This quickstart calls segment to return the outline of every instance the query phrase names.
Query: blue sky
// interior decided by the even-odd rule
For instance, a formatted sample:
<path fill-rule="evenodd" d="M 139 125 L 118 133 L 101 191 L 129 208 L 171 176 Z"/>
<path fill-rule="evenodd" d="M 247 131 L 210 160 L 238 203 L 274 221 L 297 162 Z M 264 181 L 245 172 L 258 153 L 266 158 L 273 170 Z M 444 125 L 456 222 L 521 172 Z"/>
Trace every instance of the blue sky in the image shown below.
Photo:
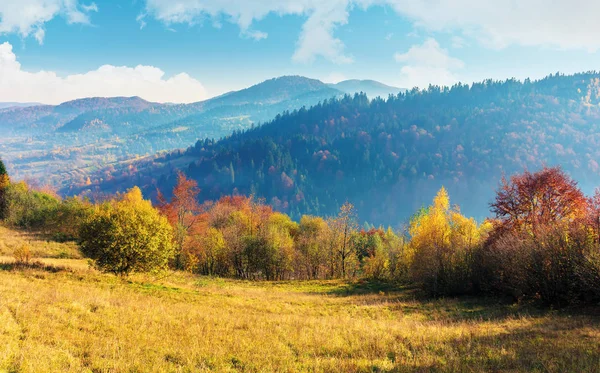
<path fill-rule="evenodd" d="M 460 81 L 469 83 L 487 78 L 538 78 L 557 71 L 569 73 L 600 68 L 600 24 L 595 20 L 600 8 L 596 2 L 581 0 L 543 2 L 539 0 L 503 1 L 487 0 L 97 0 L 0 0 L 0 101 L 31 101 L 53 103 L 86 96 L 138 95 L 153 101 L 192 102 L 251 85 L 275 76 L 297 74 L 334 82 L 349 78 L 374 79 L 398 87 L 426 86 L 430 83 L 448 85 Z"/>

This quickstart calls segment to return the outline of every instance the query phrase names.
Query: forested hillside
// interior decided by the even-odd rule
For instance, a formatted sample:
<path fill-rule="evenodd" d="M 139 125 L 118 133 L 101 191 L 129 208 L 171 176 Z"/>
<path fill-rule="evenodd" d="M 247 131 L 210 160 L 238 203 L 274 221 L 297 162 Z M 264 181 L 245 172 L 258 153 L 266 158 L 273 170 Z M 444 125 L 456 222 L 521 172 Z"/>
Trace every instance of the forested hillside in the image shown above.
<path fill-rule="evenodd" d="M 488 205 L 503 173 L 508 175 L 544 165 L 560 165 L 576 179 L 587 193 L 600 182 L 600 106 L 600 74 L 592 72 L 570 76 L 554 75 L 538 81 L 486 81 L 469 86 L 459 84 L 449 88 L 431 87 L 426 90 L 414 90 L 384 99 L 370 100 L 363 94 L 327 100 L 311 108 L 286 112 L 257 128 L 237 132 L 219 141 L 201 140 L 184 152 L 179 151 L 154 159 L 128 165 L 127 169 L 105 170 L 94 179 L 92 187 L 70 189 L 69 193 L 121 191 L 134 184 L 142 186 L 148 192 L 169 191 L 175 183 L 177 168 L 198 182 L 203 200 L 212 200 L 234 193 L 263 197 L 278 210 L 289 213 L 296 218 L 305 213 L 331 215 L 347 200 L 355 205 L 362 221 L 397 225 L 425 203 L 443 184 L 468 214 L 480 219 L 488 215 Z"/>

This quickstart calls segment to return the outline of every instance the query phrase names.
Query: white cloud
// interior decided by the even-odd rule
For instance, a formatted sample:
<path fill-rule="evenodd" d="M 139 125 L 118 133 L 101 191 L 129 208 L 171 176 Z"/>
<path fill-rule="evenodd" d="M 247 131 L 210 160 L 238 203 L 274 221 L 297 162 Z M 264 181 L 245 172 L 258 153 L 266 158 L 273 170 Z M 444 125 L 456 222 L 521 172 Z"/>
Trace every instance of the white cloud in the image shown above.
<path fill-rule="evenodd" d="M 98 11 L 98 6 L 94 3 L 82 5 L 76 0 L 0 0 L 0 34 L 11 33 L 17 33 L 23 37 L 33 36 L 42 45 L 45 34 L 44 24 L 59 15 L 64 17 L 69 24 L 77 23 L 84 24 L 90 24 L 89 13 Z"/>
<path fill-rule="evenodd" d="M 396 61 L 404 65 L 401 69 L 401 79 L 400 86 L 409 88 L 416 87 L 424 88 L 431 84 L 441 85 L 441 86 L 454 84 L 459 80 L 455 71 L 464 68 L 464 62 L 459 59 L 449 56 L 448 51 L 440 47 L 439 43 L 434 38 L 429 38 L 421 45 L 413 45 L 406 53 L 396 53 L 394 57 Z"/>
<path fill-rule="evenodd" d="M 248 37 L 257 41 L 268 38 L 268 34 L 264 32 L 260 31 L 252 30 L 248 30 L 244 32 L 244 35 Z"/>
<path fill-rule="evenodd" d="M 463 47 L 468 46 L 468 44 L 465 39 L 459 36 L 454 36 L 451 38 L 452 46 L 453 48 L 458 49 L 465 48 Z"/>
<path fill-rule="evenodd" d="M 249 31 L 254 23 L 270 14 L 302 16 L 308 18 L 301 29 L 293 59 L 297 62 L 309 63 L 319 56 L 335 63 L 352 63 L 352 57 L 346 54 L 343 42 L 334 36 L 336 28 L 348 22 L 348 12 L 356 7 L 367 8 L 373 6 L 390 6 L 399 14 L 412 20 L 418 30 L 458 33 L 465 38 L 476 40 L 489 48 L 502 48 L 510 45 L 537 46 L 595 51 L 600 49 L 600 23 L 597 19 L 600 12 L 600 0 L 529 0 L 509 1 L 487 0 L 146 0 L 146 13 L 167 24 L 182 23 L 192 24 L 201 23 L 207 18 L 217 22 L 224 20 L 239 25 L 241 35 L 263 40 L 267 35 L 258 31 Z M 457 47 L 466 43 L 457 43 L 457 38 L 453 44 Z M 421 32 L 414 31 L 411 35 L 416 35 Z"/>
<path fill-rule="evenodd" d="M 82 74 L 77 74 L 61 77 L 54 72 L 48 71 L 29 72 L 22 70 L 21 66 L 12 50 L 12 45 L 6 42 L 0 45 L 0 101 L 37 102 L 55 104 L 74 99 L 84 97 L 139 96 L 149 101 L 164 102 L 179 102 L 184 103 L 198 101 L 207 98 L 206 90 L 200 82 L 192 78 L 185 72 L 166 79 L 163 71 L 156 67 L 139 65 L 135 67 L 104 65 L 95 70 Z"/>
<path fill-rule="evenodd" d="M 580 49 L 595 51 L 600 49 L 600 40 L 597 36 L 600 32 L 600 23 L 597 18 L 600 13 L 600 1 L 592 0 L 525 0 L 513 1 L 479 0 L 384 0 L 392 5 L 397 12 L 411 18 L 416 24 L 429 30 L 442 31 L 459 31 L 464 35 L 476 40 L 490 48 L 503 48 L 510 45 L 539 46 L 563 49 Z"/>
<path fill-rule="evenodd" d="M 349 79 L 343 74 L 338 72 L 332 72 L 324 78 L 321 80 L 326 83 L 331 83 L 335 84 Z"/>
<path fill-rule="evenodd" d="M 292 58 L 295 62 L 304 63 L 312 63 L 316 57 L 322 57 L 332 62 L 342 64 L 352 62 L 352 58 L 344 53 L 345 47 L 341 40 L 333 36 L 335 28 L 348 22 L 348 11 L 356 5 L 365 4 L 372 0 L 263 0 L 259 1 L 237 0 L 222 1 L 218 0 L 146 0 L 146 13 L 151 16 L 168 25 L 179 23 L 184 23 L 192 25 L 201 23 L 208 18 L 215 20 L 223 18 L 239 26 L 241 36 L 250 37 L 256 40 L 264 39 L 268 36 L 266 33 L 252 29 L 253 23 L 262 19 L 270 13 L 281 15 L 298 15 L 308 17 L 301 30 L 296 50 Z"/>

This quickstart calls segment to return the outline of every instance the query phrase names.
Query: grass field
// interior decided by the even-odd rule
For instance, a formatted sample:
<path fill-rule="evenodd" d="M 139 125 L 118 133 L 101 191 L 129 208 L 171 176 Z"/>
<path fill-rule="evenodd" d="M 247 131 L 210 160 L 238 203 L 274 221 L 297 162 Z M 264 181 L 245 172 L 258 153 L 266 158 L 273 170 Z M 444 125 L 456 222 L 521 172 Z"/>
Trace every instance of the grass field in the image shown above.
<path fill-rule="evenodd" d="M 330 281 L 256 283 L 199 277 L 184 273 L 171 273 L 160 278 L 137 274 L 125 280 L 96 272 L 68 245 L 44 242 L 3 228 L 0 232 L 1 263 L 0 268 L 0 372 L 186 372 L 205 371 L 228 372 L 485 372 L 489 371 L 578 372 L 600 372 L 600 316 L 594 316 L 594 309 L 563 311 L 553 311 L 472 298 L 432 300 L 418 298 L 414 291 L 370 283 Z M 30 240 L 37 257 L 47 257 L 26 268 L 14 266 L 9 248 L 23 240 Z M 46 247 L 51 255 L 43 255 Z"/>

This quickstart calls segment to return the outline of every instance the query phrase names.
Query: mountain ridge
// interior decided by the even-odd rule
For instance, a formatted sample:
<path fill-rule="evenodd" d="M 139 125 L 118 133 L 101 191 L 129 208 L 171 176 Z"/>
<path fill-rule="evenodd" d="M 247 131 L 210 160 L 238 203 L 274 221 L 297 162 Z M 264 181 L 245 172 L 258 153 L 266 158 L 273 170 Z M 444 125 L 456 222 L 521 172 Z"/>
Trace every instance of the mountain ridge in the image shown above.
<path fill-rule="evenodd" d="M 366 93 L 369 98 L 381 97 L 386 98 L 391 94 L 397 94 L 400 92 L 407 91 L 407 89 L 390 86 L 374 80 L 364 79 L 366 80 L 354 79 L 350 79 L 335 83 L 330 83 L 328 86 L 346 93 L 350 94 L 362 92 Z"/>

